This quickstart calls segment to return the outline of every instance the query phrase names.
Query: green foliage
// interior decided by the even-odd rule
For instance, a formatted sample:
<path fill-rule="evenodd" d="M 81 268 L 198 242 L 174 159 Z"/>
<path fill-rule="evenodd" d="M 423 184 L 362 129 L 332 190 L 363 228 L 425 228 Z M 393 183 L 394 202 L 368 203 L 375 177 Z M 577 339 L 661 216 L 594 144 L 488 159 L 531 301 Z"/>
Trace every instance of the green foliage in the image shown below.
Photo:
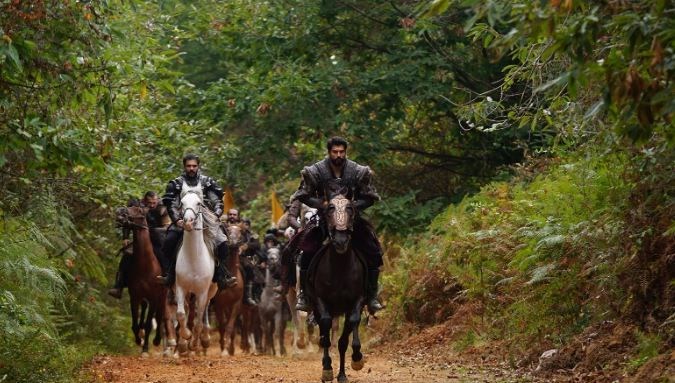
<path fill-rule="evenodd" d="M 637 331 L 636 336 L 638 341 L 637 354 L 634 359 L 630 360 L 627 365 L 628 369 L 633 372 L 638 369 L 650 359 L 658 355 L 663 341 L 658 335 L 654 334 L 644 333 L 640 331 Z"/>
<path fill-rule="evenodd" d="M 72 250 L 72 239 L 78 237 L 74 224 L 55 204 L 48 194 L 42 194 L 33 199 L 34 205 L 20 217 L 4 218 L 0 227 L 0 327 L 4 336 L 0 351 L 0 375 L 9 381 L 64 382 L 71 381 L 71 376 L 77 367 L 101 347 L 110 350 L 125 350 L 128 346 L 124 338 L 110 337 L 110 334 L 121 334 L 120 321 L 109 320 L 101 322 L 101 317 L 116 318 L 117 314 L 106 305 L 96 301 L 97 292 L 74 275 L 79 271 L 89 278 L 97 278 L 102 266 L 100 259 L 91 259 L 89 266 L 69 268 L 89 256 L 85 251 L 79 253 Z"/>
<path fill-rule="evenodd" d="M 618 269 L 615 263 L 622 252 L 619 245 L 623 227 L 621 215 L 630 189 L 620 170 L 626 163 L 626 156 L 619 154 L 606 157 L 580 157 L 568 164 L 559 166 L 529 182 L 515 180 L 508 183 L 494 183 L 487 186 L 479 193 L 446 210 L 435 219 L 426 238 L 403 254 L 406 258 L 395 272 L 409 275 L 408 283 L 398 286 L 388 283 L 399 310 L 406 311 L 404 307 L 412 302 L 435 301 L 440 291 L 450 286 L 455 294 L 448 301 L 456 300 L 458 293 L 480 303 L 497 324 L 492 328 L 496 335 L 518 340 L 545 336 L 558 342 L 579 331 L 592 320 L 602 318 L 615 302 Z M 432 275 L 446 280 L 445 285 L 431 286 L 429 278 L 422 275 Z M 451 287 L 457 282 L 462 289 Z"/>
<path fill-rule="evenodd" d="M 671 96 L 673 92 L 674 29 L 672 1 L 644 1 L 625 3 L 612 2 L 602 5 L 592 1 L 558 1 L 544 2 L 512 1 L 466 2 L 466 11 L 472 15 L 465 25 L 465 29 L 475 42 L 480 41 L 496 57 L 510 56 L 515 62 L 503 68 L 505 75 L 500 86 L 502 93 L 497 101 L 503 108 L 503 125 L 530 126 L 534 129 L 547 129 L 554 127 L 567 133 L 567 139 L 577 140 L 589 132 L 600 128 L 611 127 L 621 136 L 639 143 L 647 142 L 653 133 L 664 135 L 673 146 L 672 118 L 675 107 Z M 444 12 L 449 2 L 428 1 L 429 4 L 446 3 L 444 7 L 435 6 L 436 12 L 426 12 L 430 15 Z M 521 102 L 509 105 L 509 98 L 519 96 Z"/>

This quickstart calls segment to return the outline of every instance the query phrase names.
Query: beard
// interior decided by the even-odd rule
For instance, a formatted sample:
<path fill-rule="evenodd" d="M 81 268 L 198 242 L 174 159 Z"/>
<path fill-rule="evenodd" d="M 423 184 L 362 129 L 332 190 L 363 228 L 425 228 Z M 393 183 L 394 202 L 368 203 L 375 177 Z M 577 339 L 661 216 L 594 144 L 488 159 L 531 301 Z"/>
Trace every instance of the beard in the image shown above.
<path fill-rule="evenodd" d="M 337 167 L 341 167 L 345 162 L 345 159 L 341 157 L 337 157 L 339 158 L 331 158 L 330 160 L 333 165 Z"/>
<path fill-rule="evenodd" d="M 199 178 L 199 170 L 195 170 L 197 171 L 186 171 L 184 172 L 186 181 L 187 181 L 190 186 L 195 186 L 195 185 Z"/>

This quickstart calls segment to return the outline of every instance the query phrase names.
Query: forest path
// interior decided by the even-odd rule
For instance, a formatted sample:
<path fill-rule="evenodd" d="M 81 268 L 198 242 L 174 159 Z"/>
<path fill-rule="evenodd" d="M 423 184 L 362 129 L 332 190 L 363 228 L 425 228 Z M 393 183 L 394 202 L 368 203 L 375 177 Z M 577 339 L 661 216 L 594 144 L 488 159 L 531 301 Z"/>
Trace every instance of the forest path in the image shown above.
<path fill-rule="evenodd" d="M 238 349 L 234 356 L 221 357 L 218 347 L 211 346 L 206 356 L 179 358 L 162 357 L 158 349 L 153 350 L 150 357 L 123 355 L 105 355 L 96 357 L 84 370 L 90 382 L 188 383 L 214 383 L 231 382 L 251 383 L 267 382 L 290 383 L 321 382 L 321 354 L 319 350 L 278 357 L 241 354 Z M 349 366 L 349 349 L 348 351 L 347 374 L 350 382 L 357 383 L 385 382 L 400 383 L 469 382 L 522 382 L 530 380 L 505 369 L 497 367 L 467 365 L 463 363 L 433 362 L 422 352 L 414 353 L 409 350 L 396 351 L 391 349 L 377 348 L 363 351 L 367 361 L 362 371 L 353 371 Z M 333 366 L 336 376 L 339 359 L 335 350 L 332 351 Z"/>

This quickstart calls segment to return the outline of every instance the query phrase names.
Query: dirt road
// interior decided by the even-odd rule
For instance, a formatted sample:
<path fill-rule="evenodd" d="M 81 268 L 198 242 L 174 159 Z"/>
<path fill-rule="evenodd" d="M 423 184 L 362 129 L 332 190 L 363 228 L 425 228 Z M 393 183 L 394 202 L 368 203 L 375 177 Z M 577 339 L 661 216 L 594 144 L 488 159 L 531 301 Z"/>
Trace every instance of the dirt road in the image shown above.
<path fill-rule="evenodd" d="M 318 351 L 303 353 L 281 357 L 245 355 L 238 353 L 231 357 L 221 357 L 218 349 L 212 347 L 206 356 L 175 359 L 161 357 L 157 349 L 148 359 L 137 356 L 101 356 L 94 359 L 85 372 L 86 380 L 94 382 L 185 383 L 215 383 L 230 382 L 255 383 L 264 382 L 290 383 L 321 382 L 321 355 Z M 447 363 L 429 362 L 424 353 L 396 352 L 371 349 L 365 350 L 367 361 L 363 371 L 353 371 L 347 365 L 347 372 L 350 382 L 368 383 L 373 382 L 413 383 L 458 382 L 526 382 L 531 380 L 497 367 L 469 366 L 458 363 Z M 337 375 L 338 356 L 332 355 L 335 375 Z"/>

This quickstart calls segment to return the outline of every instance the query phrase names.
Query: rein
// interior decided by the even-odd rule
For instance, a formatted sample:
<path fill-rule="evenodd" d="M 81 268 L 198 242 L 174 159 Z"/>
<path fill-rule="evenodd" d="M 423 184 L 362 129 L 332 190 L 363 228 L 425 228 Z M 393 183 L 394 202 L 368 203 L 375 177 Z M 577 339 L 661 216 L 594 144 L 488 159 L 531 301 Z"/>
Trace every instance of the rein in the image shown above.
<path fill-rule="evenodd" d="M 195 214 L 196 218 L 195 221 L 199 219 L 201 219 L 201 227 L 193 227 L 192 231 L 193 230 L 199 231 L 200 230 L 204 230 L 204 219 L 202 211 L 202 204 L 200 203 L 197 211 L 191 208 L 186 208 L 184 211 L 183 216 L 187 211 L 191 211 Z"/>

